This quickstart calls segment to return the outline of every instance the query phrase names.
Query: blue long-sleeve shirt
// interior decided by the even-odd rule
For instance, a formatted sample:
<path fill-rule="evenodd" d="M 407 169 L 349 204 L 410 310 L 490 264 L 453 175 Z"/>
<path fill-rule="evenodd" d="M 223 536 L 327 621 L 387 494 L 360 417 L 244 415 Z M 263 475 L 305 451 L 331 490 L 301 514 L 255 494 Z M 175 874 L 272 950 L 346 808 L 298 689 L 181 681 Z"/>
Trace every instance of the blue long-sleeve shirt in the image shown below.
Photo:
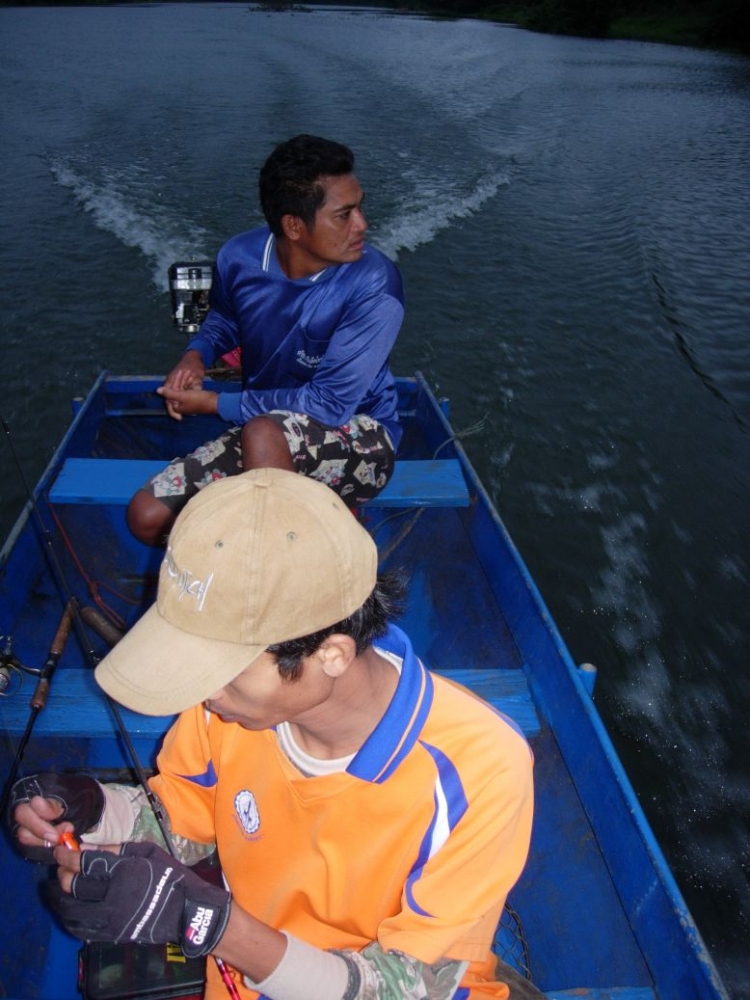
<path fill-rule="evenodd" d="M 217 255 L 208 315 L 187 349 L 198 350 L 206 366 L 237 346 L 241 346 L 243 382 L 242 393 L 219 393 L 218 412 L 224 419 L 239 424 L 275 409 L 301 412 L 328 426 L 342 426 L 356 413 L 365 413 L 382 423 L 396 448 L 400 439 L 395 381 L 387 363 L 404 315 L 404 297 L 401 276 L 394 264 L 381 253 L 368 245 L 357 262 L 331 266 L 311 277 L 291 281 L 282 270 L 275 254 L 275 240 L 266 226 L 231 238 Z"/>

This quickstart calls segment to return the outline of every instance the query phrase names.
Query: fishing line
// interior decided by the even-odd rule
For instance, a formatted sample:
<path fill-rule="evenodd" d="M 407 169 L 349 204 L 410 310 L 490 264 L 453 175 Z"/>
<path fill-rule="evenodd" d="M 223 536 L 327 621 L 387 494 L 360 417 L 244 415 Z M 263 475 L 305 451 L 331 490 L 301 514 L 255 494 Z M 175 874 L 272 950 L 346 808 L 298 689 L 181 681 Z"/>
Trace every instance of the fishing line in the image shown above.
<path fill-rule="evenodd" d="M 148 799 L 166 846 L 174 859 L 179 862 L 179 858 L 171 838 L 171 834 L 163 815 L 160 804 L 148 785 L 146 777 L 142 769 L 135 749 L 119 714 L 119 708 L 107 695 L 110 706 L 113 710 L 138 776 L 139 782 Z M 92 627 L 96 628 L 95 622 L 97 617 L 102 620 L 99 624 L 103 625 L 107 634 L 102 636 L 114 645 L 122 637 L 122 633 L 118 634 L 94 608 L 84 608 L 81 612 L 91 620 Z M 227 989 L 232 1000 L 241 1000 L 239 994 L 226 965 L 220 957 L 213 955 L 219 974 Z"/>
<path fill-rule="evenodd" d="M 52 537 L 44 522 L 35 497 L 29 486 L 25 476 L 6 421 L 2 419 L 2 425 L 17 469 L 28 496 L 31 511 L 46 543 L 43 549 L 56 584 L 66 599 L 67 606 L 71 607 L 71 621 L 75 626 L 85 658 L 92 669 L 97 665 L 98 658 L 91 644 L 82 611 L 68 584 L 63 570 L 55 551 Z M 120 735 L 125 743 L 139 782 L 144 786 L 144 790 L 154 811 L 160 829 L 164 834 L 163 821 L 154 796 L 147 784 L 146 777 L 120 713 L 119 707 L 106 693 L 102 692 L 111 711 Z M 91 622 L 95 609 L 87 609 L 86 616 Z M 169 844 L 169 839 L 165 835 L 165 842 Z M 104 621 L 103 616 L 98 616 Z"/>
<path fill-rule="evenodd" d="M 31 513 L 44 542 L 42 549 L 51 571 L 55 583 L 61 592 L 65 602 L 73 601 L 75 605 L 73 623 L 85 657 L 91 666 L 96 666 L 96 654 L 90 643 L 89 636 L 85 628 L 78 609 L 78 603 L 67 583 L 65 575 L 55 550 L 52 537 L 39 510 L 36 498 L 27 481 L 7 423 L 4 419 L 0 419 L 19 477 L 26 492 Z"/>
<path fill-rule="evenodd" d="M 50 514 L 56 529 L 77 569 L 81 577 L 85 582 L 88 591 L 94 601 L 115 623 L 116 627 L 124 629 L 126 620 L 105 602 L 100 593 L 100 588 L 106 589 L 113 595 L 124 602 L 133 605 L 138 603 L 135 599 L 130 598 L 119 592 L 105 582 L 99 582 L 91 578 L 84 567 L 54 507 L 50 506 Z"/>
<path fill-rule="evenodd" d="M 44 522 L 35 497 L 26 479 L 6 421 L 0 418 L 19 476 L 27 494 L 31 512 L 46 544 L 43 549 L 56 584 L 66 599 L 65 610 L 46 664 L 42 669 L 37 689 L 32 700 L 32 713 L 17 754 L 18 762 L 15 769 L 17 773 L 21 758 L 39 712 L 46 702 L 51 676 L 63 650 L 52 650 L 60 637 L 62 646 L 74 624 L 85 658 L 93 670 L 99 660 L 90 643 L 83 613 L 70 589 L 54 548 L 52 537 Z M 139 784 L 146 797 L 168 850 L 175 860 L 179 859 L 158 799 L 152 791 L 118 706 L 111 697 L 102 691 L 115 722 L 117 730 L 125 745 Z M 218 971 L 232 1000 L 242 1000 L 223 959 L 213 954 Z M 95 631 L 96 625 L 109 624 L 99 612 L 90 607 L 85 614 Z M 112 645 L 123 636 L 113 625 L 108 633 Z M 13 783 L 9 780 L 3 795 L 3 813 Z M 48 670 L 48 665 L 54 654 L 54 662 Z M 63 639 L 63 622 L 66 622 Z M 34 705 L 35 699 L 40 707 Z"/>

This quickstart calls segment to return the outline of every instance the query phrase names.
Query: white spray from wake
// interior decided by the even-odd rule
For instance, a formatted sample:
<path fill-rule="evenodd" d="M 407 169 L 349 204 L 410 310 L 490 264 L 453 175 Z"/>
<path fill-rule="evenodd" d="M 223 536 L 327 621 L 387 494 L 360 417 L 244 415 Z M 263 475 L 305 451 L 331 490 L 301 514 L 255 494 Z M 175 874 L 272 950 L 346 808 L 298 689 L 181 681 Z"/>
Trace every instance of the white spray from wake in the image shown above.
<path fill-rule="evenodd" d="M 92 218 L 97 227 L 112 234 L 126 246 L 139 249 L 152 263 L 152 282 L 161 291 L 167 289 L 167 269 L 175 260 L 207 257 L 206 247 L 210 245 L 210 237 L 206 230 L 184 217 L 176 218 L 173 209 L 154 203 L 152 188 L 137 176 L 137 172 L 120 174 L 109 168 L 102 169 L 98 178 L 92 177 L 84 164 L 80 165 L 54 158 L 49 165 L 58 184 L 71 190 L 77 202 Z"/>
<path fill-rule="evenodd" d="M 174 208 L 156 202 L 153 182 L 142 169 L 136 167 L 118 172 L 112 168 L 54 158 L 50 162 L 51 170 L 58 184 L 70 190 L 83 210 L 90 214 L 96 226 L 112 234 L 126 246 L 139 249 L 151 262 L 153 283 L 160 290 L 165 290 L 168 266 L 177 260 L 204 258 L 212 242 L 209 232 L 185 216 L 177 216 Z M 391 220 L 374 229 L 369 238 L 370 242 L 395 261 L 402 250 L 412 251 L 429 243 L 456 220 L 468 217 L 475 213 L 510 180 L 505 173 L 497 173 L 482 178 L 467 190 L 465 185 L 447 184 L 445 177 L 433 184 L 423 180 L 417 185 L 415 195 L 404 195 Z"/>
<path fill-rule="evenodd" d="M 460 191 L 450 185 L 446 186 L 444 178 L 439 185 L 421 184 L 416 195 L 405 199 L 400 210 L 396 212 L 393 221 L 378 227 L 368 238 L 370 242 L 394 261 L 398 259 L 398 251 L 403 250 L 412 251 L 431 242 L 439 233 L 449 227 L 455 220 L 468 217 L 476 213 L 484 204 L 495 196 L 500 188 L 510 183 L 508 175 L 504 173 L 497 173 L 480 179 L 470 191 Z"/>

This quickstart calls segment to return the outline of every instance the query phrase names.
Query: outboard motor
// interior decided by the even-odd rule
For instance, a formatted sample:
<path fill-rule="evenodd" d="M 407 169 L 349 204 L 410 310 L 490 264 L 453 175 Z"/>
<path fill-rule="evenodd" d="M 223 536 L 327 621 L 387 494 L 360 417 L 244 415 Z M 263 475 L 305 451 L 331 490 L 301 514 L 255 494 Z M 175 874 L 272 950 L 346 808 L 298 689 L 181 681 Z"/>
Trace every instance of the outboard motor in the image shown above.
<path fill-rule="evenodd" d="M 168 274 L 174 324 L 185 334 L 194 334 L 199 328 L 209 309 L 209 291 L 211 287 L 213 267 L 213 261 L 192 261 L 190 262 L 176 262 L 169 267 Z"/>

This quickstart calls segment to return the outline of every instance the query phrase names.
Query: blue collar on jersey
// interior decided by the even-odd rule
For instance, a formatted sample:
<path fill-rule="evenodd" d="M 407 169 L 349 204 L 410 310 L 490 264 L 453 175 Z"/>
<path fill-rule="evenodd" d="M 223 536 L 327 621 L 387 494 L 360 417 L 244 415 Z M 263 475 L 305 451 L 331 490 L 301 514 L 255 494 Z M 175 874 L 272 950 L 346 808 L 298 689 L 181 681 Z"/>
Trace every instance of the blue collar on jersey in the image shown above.
<path fill-rule="evenodd" d="M 355 756 L 346 772 L 369 782 L 382 783 L 390 776 L 412 749 L 419 737 L 432 704 L 433 694 L 433 679 L 416 656 L 407 634 L 392 624 L 384 637 L 376 641 L 376 646 L 401 658 L 403 663 L 398 686 L 385 714 L 376 728 Z"/>

